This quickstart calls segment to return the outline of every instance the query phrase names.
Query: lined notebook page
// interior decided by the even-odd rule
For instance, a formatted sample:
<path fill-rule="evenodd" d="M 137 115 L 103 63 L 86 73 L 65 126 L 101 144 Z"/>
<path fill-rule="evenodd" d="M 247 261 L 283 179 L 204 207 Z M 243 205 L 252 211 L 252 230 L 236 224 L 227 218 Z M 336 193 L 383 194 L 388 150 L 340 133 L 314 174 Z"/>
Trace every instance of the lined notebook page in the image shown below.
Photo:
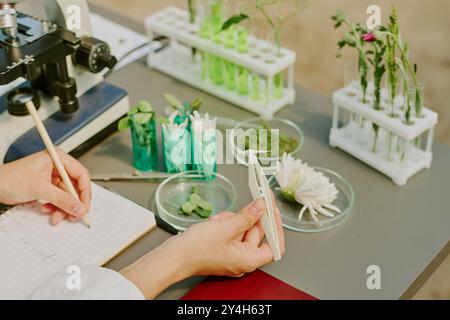
<path fill-rule="evenodd" d="M 35 289 L 59 271 L 72 264 L 83 265 L 102 265 L 156 225 L 153 213 L 124 198 L 109 191 L 93 183 L 93 197 L 91 210 L 88 217 L 93 228 L 89 229 L 82 223 L 72 223 L 65 221 L 56 227 L 49 225 L 49 216 L 40 213 L 36 205 L 17 206 L 0 216 L 0 299 L 24 299 Z"/>

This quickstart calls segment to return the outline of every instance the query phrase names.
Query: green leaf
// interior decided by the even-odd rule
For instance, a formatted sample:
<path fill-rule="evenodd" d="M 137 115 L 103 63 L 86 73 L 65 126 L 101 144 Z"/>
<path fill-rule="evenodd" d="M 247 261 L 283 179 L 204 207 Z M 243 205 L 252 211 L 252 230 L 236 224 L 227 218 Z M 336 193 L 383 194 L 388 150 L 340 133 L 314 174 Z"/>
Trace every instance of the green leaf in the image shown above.
<path fill-rule="evenodd" d="M 241 23 L 240 22 L 249 18 L 246 14 L 240 13 L 231 17 L 227 20 L 224 23 L 222 27 L 222 31 L 225 30 L 226 30 L 231 26 L 237 24 Z"/>
<path fill-rule="evenodd" d="M 190 215 L 193 213 L 195 213 L 202 218 L 208 218 L 212 213 L 213 205 L 208 202 L 204 200 L 199 196 L 195 187 L 193 187 L 188 201 L 181 206 L 179 210 L 180 214 L 185 215 Z"/>
<path fill-rule="evenodd" d="M 200 197 L 198 194 L 194 193 L 190 195 L 190 202 L 195 204 L 200 208 L 207 211 L 212 211 L 213 208 L 211 204 Z"/>
<path fill-rule="evenodd" d="M 183 107 L 183 105 L 181 101 L 173 95 L 169 93 L 166 93 L 164 96 L 164 97 L 166 101 L 169 105 L 178 109 L 182 109 Z"/>
<path fill-rule="evenodd" d="M 128 115 L 133 115 L 138 113 L 139 111 L 139 110 L 138 106 L 134 106 L 136 107 L 132 107 L 128 112 Z"/>
<path fill-rule="evenodd" d="M 211 212 L 213 208 L 212 204 L 204 200 L 201 201 L 196 205 L 200 208 L 206 211 L 207 211 Z"/>
<path fill-rule="evenodd" d="M 183 204 L 180 209 L 182 209 L 179 211 L 183 214 L 187 215 L 191 215 L 197 207 L 196 205 L 190 202 L 187 202 Z"/>
<path fill-rule="evenodd" d="M 206 218 L 205 219 L 210 217 L 212 213 L 212 211 L 204 210 L 198 207 L 194 210 L 195 213 L 202 218 Z"/>
<path fill-rule="evenodd" d="M 190 202 L 195 204 L 197 205 L 204 200 L 196 193 L 192 193 L 189 198 L 189 200 Z"/>
<path fill-rule="evenodd" d="M 196 99 L 190 103 L 190 106 L 193 111 L 198 111 L 201 107 L 203 103 L 203 101 L 199 98 Z"/>
<path fill-rule="evenodd" d="M 158 117 L 157 120 L 158 123 L 163 124 L 168 124 L 169 122 L 168 118 L 166 117 Z"/>
<path fill-rule="evenodd" d="M 137 106 L 140 112 L 149 113 L 154 111 L 152 105 L 147 101 L 140 101 Z"/>
<path fill-rule="evenodd" d="M 339 50 L 340 49 L 341 49 L 348 43 L 344 40 L 340 40 L 338 43 Z"/>
<path fill-rule="evenodd" d="M 129 117 L 125 117 L 121 119 L 118 124 L 118 130 L 120 131 L 124 131 L 128 129 L 129 129 L 130 126 L 129 121 L 130 120 Z"/>
<path fill-rule="evenodd" d="M 151 119 L 153 115 L 152 113 L 139 113 L 133 115 L 133 122 L 134 120 L 136 124 L 143 125 L 148 123 Z"/>

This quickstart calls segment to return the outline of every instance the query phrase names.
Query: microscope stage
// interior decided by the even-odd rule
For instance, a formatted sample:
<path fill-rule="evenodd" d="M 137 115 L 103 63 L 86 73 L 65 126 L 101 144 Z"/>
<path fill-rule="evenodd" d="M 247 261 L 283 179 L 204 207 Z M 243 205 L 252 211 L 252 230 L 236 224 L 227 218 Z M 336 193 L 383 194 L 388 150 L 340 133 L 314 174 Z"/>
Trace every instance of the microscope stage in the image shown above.
<path fill-rule="evenodd" d="M 39 114 L 55 145 L 67 152 L 71 152 L 79 147 L 87 141 L 100 133 L 127 113 L 129 108 L 129 103 L 126 91 L 105 82 L 101 82 L 87 91 L 79 97 L 79 111 L 67 116 L 59 111 L 58 101 L 54 99 L 43 98 Z M 43 144 L 30 116 L 19 117 L 11 116 L 6 109 L 6 97 L 0 97 L 0 134 L 2 138 L 0 145 L 0 163 L 8 163 L 46 148 Z"/>

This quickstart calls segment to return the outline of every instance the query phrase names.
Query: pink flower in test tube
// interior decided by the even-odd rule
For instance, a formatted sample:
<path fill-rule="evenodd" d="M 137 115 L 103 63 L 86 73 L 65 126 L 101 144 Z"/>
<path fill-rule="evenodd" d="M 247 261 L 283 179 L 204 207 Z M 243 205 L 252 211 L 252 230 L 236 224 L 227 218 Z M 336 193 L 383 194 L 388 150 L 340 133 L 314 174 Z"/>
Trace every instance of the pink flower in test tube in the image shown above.
<path fill-rule="evenodd" d="M 372 32 L 367 32 L 369 33 L 364 34 L 362 37 L 363 40 L 367 42 L 372 42 L 376 41 L 376 37 L 375 36 Z"/>

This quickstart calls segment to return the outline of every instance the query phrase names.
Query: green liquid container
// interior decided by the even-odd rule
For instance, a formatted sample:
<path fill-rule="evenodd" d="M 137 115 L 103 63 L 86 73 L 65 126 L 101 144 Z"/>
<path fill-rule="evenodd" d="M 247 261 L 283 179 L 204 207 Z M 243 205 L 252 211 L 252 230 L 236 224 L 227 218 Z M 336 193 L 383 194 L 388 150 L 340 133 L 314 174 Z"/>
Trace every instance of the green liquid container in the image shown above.
<path fill-rule="evenodd" d="M 249 33 L 248 29 L 244 28 L 240 28 L 237 32 L 237 44 L 238 52 L 244 53 L 248 52 L 249 49 L 248 40 Z"/>
<path fill-rule="evenodd" d="M 259 75 L 257 73 L 253 73 L 252 76 L 252 99 L 257 101 L 261 99 L 260 79 Z"/>
<path fill-rule="evenodd" d="M 133 166 L 137 169 L 141 171 L 155 171 L 157 168 L 158 160 L 157 145 L 156 124 L 153 117 L 148 123 L 142 125 L 136 124 L 132 121 L 131 126 L 132 146 L 133 154 Z"/>
<path fill-rule="evenodd" d="M 275 98 L 279 99 L 283 97 L 284 95 L 284 88 L 283 73 L 281 72 L 274 76 L 274 90 Z"/>
<path fill-rule="evenodd" d="M 200 37 L 206 39 L 210 38 L 211 28 L 211 23 L 210 18 L 205 18 L 203 22 L 201 24 L 199 29 L 199 33 Z"/>
<path fill-rule="evenodd" d="M 221 2 L 215 0 L 210 2 L 211 14 L 211 29 L 212 33 L 211 37 L 214 43 L 222 43 L 222 32 L 221 30 L 223 25 L 221 9 Z"/>
<path fill-rule="evenodd" d="M 206 80 L 208 76 L 209 62 L 209 54 L 203 51 L 199 54 L 201 54 L 201 76 L 202 80 Z"/>
<path fill-rule="evenodd" d="M 244 95 L 248 95 L 249 91 L 249 83 L 248 79 L 249 73 L 248 69 L 240 66 L 238 66 L 238 90 L 239 94 Z"/>
<path fill-rule="evenodd" d="M 215 178 L 214 173 L 218 172 L 217 171 L 217 138 L 215 133 L 215 129 L 210 129 L 203 132 L 191 132 L 191 142 L 192 170 L 199 171 L 205 174 L 204 180 L 211 180 Z"/>
<path fill-rule="evenodd" d="M 239 94 L 244 95 L 248 95 L 249 91 L 249 73 L 248 69 L 244 68 L 245 67 L 238 66 L 238 90 Z M 248 39 L 249 33 L 248 29 L 244 28 L 239 28 L 237 32 L 237 48 L 238 52 L 244 53 L 248 52 Z"/>
<path fill-rule="evenodd" d="M 237 86 L 236 81 L 236 69 L 237 69 L 235 64 L 231 62 L 227 61 L 225 61 L 225 84 L 227 89 L 231 90 L 235 90 Z"/>
<path fill-rule="evenodd" d="M 210 56 L 210 64 L 209 62 L 210 69 L 209 71 L 210 77 L 214 84 L 219 85 L 223 85 L 224 83 L 224 60 L 216 56 Z"/>
<path fill-rule="evenodd" d="M 223 38 L 224 44 L 226 48 L 235 48 L 236 46 L 236 41 L 235 37 L 236 33 L 236 29 L 235 25 L 233 25 L 224 31 L 223 32 Z"/>
<path fill-rule="evenodd" d="M 200 51 L 201 59 L 201 76 L 202 80 L 206 80 L 208 76 L 209 64 L 209 54 L 203 51 L 201 53 Z M 205 18 L 200 27 L 199 32 L 200 37 L 204 39 L 208 39 L 210 38 L 211 28 L 211 23 L 210 18 Z"/>
<path fill-rule="evenodd" d="M 184 172 L 188 170 L 188 166 L 190 162 L 190 137 L 189 133 L 187 129 L 180 129 L 170 133 L 163 125 L 162 129 L 163 155 L 165 171 L 169 173 L 175 173 Z"/>

